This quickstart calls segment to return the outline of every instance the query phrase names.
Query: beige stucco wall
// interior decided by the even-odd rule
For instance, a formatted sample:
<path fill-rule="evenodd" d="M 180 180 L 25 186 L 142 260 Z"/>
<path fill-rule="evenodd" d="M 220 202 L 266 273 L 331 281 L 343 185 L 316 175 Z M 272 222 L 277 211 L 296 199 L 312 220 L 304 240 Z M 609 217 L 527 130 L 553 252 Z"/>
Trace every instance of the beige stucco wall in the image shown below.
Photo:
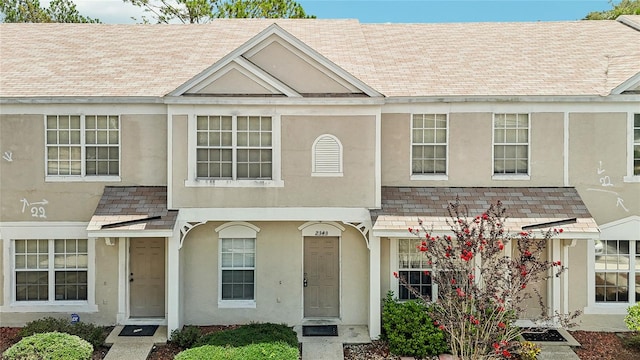
<path fill-rule="evenodd" d="M 635 215 L 640 215 L 640 183 L 624 182 L 624 178 L 627 174 L 627 113 L 571 113 L 569 117 L 570 135 L 569 139 L 570 149 L 569 157 L 570 161 L 569 172 L 570 181 L 578 190 L 581 197 L 599 225 L 630 216 Z M 607 183 L 611 186 L 602 186 Z M 621 201 L 620 206 L 617 199 Z"/>
<path fill-rule="evenodd" d="M 188 136 L 187 115 L 175 115 L 172 120 L 173 208 L 194 207 L 282 207 L 286 206 L 301 207 L 373 207 L 375 199 L 375 116 L 281 116 L 281 170 L 284 186 L 264 188 L 260 187 L 185 187 L 185 181 L 188 177 L 188 146 L 185 140 Z M 332 134 L 340 140 L 343 146 L 343 177 L 312 177 L 312 146 L 317 137 L 324 134 Z"/>
<path fill-rule="evenodd" d="M 0 161 L 0 221 L 89 221 L 102 194 L 102 190 L 105 185 L 123 186 L 128 185 L 166 185 L 166 117 L 158 115 L 121 115 L 121 182 L 93 182 L 89 181 L 45 182 L 45 173 L 44 114 L 33 115 L 0 115 L 0 142 L 3 152 L 11 150 L 13 162 Z M 32 216 L 27 206 L 24 212 L 22 199 L 32 202 L 40 202 L 44 200 L 48 202 L 44 207 L 46 218 Z"/>
<path fill-rule="evenodd" d="M 253 322 L 267 322 L 286 323 L 292 325 L 301 323 L 303 316 L 303 262 L 303 237 L 298 227 L 303 223 L 291 222 L 256 222 L 252 224 L 260 228 L 256 242 L 256 309 L 240 309 L 218 308 L 218 237 L 214 229 L 223 223 L 209 222 L 190 231 L 181 250 L 184 270 L 183 275 L 184 323 L 201 325 L 212 324 L 233 324 Z M 366 324 L 368 311 L 367 301 L 369 288 L 368 267 L 368 250 L 361 234 L 354 229 L 347 227 L 340 240 L 341 274 L 341 320 L 343 324 Z"/>
<path fill-rule="evenodd" d="M 530 180 L 526 181 L 492 180 L 492 129 L 493 114 L 480 112 L 468 113 L 454 113 L 449 113 L 448 180 L 444 181 L 426 180 L 411 180 L 411 114 L 395 113 L 384 113 L 382 118 L 382 186 L 539 186 L 562 186 L 563 176 L 563 113 L 530 113 L 530 120 Z"/>

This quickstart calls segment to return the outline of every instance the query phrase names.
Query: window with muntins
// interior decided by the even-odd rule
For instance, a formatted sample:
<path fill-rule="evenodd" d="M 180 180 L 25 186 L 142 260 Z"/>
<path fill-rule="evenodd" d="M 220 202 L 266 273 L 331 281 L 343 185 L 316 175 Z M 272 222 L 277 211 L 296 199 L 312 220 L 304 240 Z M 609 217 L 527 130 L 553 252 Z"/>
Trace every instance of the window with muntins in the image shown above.
<path fill-rule="evenodd" d="M 255 239 L 243 238 L 235 238 L 231 239 L 221 239 L 221 300 L 254 300 L 255 280 Z"/>
<path fill-rule="evenodd" d="M 72 176 L 76 177 L 89 176 L 118 176 L 120 171 L 120 121 L 119 116 L 109 115 L 46 115 L 46 176 Z"/>
<path fill-rule="evenodd" d="M 272 118 L 265 116 L 196 116 L 196 123 L 197 140 L 196 147 L 196 177 L 204 179 L 227 179 L 231 180 L 254 179 L 272 179 L 273 165 Z"/>
<path fill-rule="evenodd" d="M 23 240 L 14 240 L 14 253 L 13 262 L 15 274 L 15 301 L 31 301 L 48 302 L 82 300 L 87 300 L 88 294 L 88 246 L 87 239 L 25 239 Z"/>
<path fill-rule="evenodd" d="M 510 175 L 527 175 L 529 162 L 529 114 L 494 114 L 493 139 L 494 137 L 494 174 L 499 175 L 503 174 Z"/>
<path fill-rule="evenodd" d="M 633 141 L 633 175 L 637 176 L 640 175 L 640 113 L 638 114 L 634 114 Z"/>
<path fill-rule="evenodd" d="M 398 239 L 398 273 L 399 277 L 406 280 L 411 287 L 417 291 L 427 299 L 431 299 L 433 291 L 433 284 L 431 272 L 432 269 L 427 256 L 418 249 L 422 241 L 421 239 Z M 398 298 L 402 300 L 416 299 L 416 296 L 401 284 L 399 284 L 398 293 Z"/>
<path fill-rule="evenodd" d="M 447 114 L 414 114 L 412 118 L 412 175 L 446 174 L 447 160 Z"/>
<path fill-rule="evenodd" d="M 595 240 L 595 301 L 598 303 L 625 303 L 634 304 L 640 300 L 640 241 L 618 240 Z"/>

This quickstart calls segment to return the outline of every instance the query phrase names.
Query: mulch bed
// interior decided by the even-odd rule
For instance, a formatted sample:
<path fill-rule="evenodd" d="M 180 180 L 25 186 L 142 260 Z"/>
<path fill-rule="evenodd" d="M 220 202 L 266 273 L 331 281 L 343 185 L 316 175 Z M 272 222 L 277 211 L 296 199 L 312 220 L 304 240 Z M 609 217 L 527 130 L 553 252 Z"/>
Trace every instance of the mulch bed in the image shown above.
<path fill-rule="evenodd" d="M 165 345 L 155 345 L 152 349 L 146 360 L 169 360 L 173 359 L 176 355 L 184 349 L 183 349 L 175 344 L 169 342 Z M 231 330 L 240 326 L 236 325 L 219 325 L 217 326 L 201 326 L 199 327 L 203 335 L 216 332 L 227 330 Z"/>
<path fill-rule="evenodd" d="M 1 354 L 7 349 L 20 340 L 18 334 L 22 328 L 12 327 L 0 327 L 0 359 L 2 358 Z M 95 348 L 92 356 L 92 360 L 100 360 L 104 359 L 110 347 L 103 346 L 96 349 Z M 112 327 L 105 329 L 105 331 L 110 332 Z"/>
<path fill-rule="evenodd" d="M 581 360 L 635 360 L 640 359 L 640 348 L 625 347 L 622 337 L 628 336 L 632 333 L 593 332 L 587 331 L 571 331 L 570 334 L 581 344 L 581 348 L 574 348 L 574 352 L 578 355 Z"/>

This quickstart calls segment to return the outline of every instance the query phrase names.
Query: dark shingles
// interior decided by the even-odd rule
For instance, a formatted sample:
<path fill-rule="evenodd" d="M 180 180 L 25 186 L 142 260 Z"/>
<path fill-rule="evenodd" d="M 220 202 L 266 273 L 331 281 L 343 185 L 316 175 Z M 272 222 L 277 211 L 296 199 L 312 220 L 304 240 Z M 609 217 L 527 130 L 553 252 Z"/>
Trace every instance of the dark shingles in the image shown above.
<path fill-rule="evenodd" d="M 172 229 L 175 223 L 177 217 L 178 211 L 167 209 L 167 186 L 106 186 L 100 201 L 94 213 L 94 216 L 124 216 L 161 217 L 146 222 L 145 229 Z"/>

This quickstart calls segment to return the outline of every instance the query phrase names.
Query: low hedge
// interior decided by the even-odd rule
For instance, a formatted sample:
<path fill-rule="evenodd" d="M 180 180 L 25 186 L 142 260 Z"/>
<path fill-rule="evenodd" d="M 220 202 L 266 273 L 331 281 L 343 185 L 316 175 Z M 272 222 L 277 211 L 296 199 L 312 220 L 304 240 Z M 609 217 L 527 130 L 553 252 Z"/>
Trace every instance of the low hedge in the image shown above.
<path fill-rule="evenodd" d="M 240 347 L 251 344 L 258 343 L 269 343 L 282 342 L 297 349 L 298 345 L 298 341 L 297 336 L 293 329 L 284 324 L 262 323 L 252 323 L 232 330 L 228 330 L 209 334 L 201 337 L 195 342 L 194 347 L 206 345 L 223 346 Z"/>
<path fill-rule="evenodd" d="M 67 319 L 50 317 L 46 317 L 27 323 L 21 330 L 19 334 L 22 337 L 30 336 L 34 334 L 50 332 L 57 332 L 75 335 L 88 342 L 94 347 L 102 347 L 107 336 L 104 328 L 87 323 L 83 323 L 79 322 L 74 324 Z"/>
<path fill-rule="evenodd" d="M 91 344 L 77 336 L 65 333 L 53 332 L 35 334 L 24 338 L 5 351 L 3 359 L 9 360 L 90 360 L 93 352 L 93 347 Z"/>
<path fill-rule="evenodd" d="M 181 352 L 173 359 L 178 360 L 200 360 L 204 359 L 213 360 L 244 360 L 248 359 L 257 360 L 263 359 L 276 360 L 297 360 L 299 357 L 299 352 L 297 346 L 293 347 L 286 343 L 282 342 L 276 342 L 274 343 L 259 343 L 238 347 L 206 345 L 189 349 Z"/>

